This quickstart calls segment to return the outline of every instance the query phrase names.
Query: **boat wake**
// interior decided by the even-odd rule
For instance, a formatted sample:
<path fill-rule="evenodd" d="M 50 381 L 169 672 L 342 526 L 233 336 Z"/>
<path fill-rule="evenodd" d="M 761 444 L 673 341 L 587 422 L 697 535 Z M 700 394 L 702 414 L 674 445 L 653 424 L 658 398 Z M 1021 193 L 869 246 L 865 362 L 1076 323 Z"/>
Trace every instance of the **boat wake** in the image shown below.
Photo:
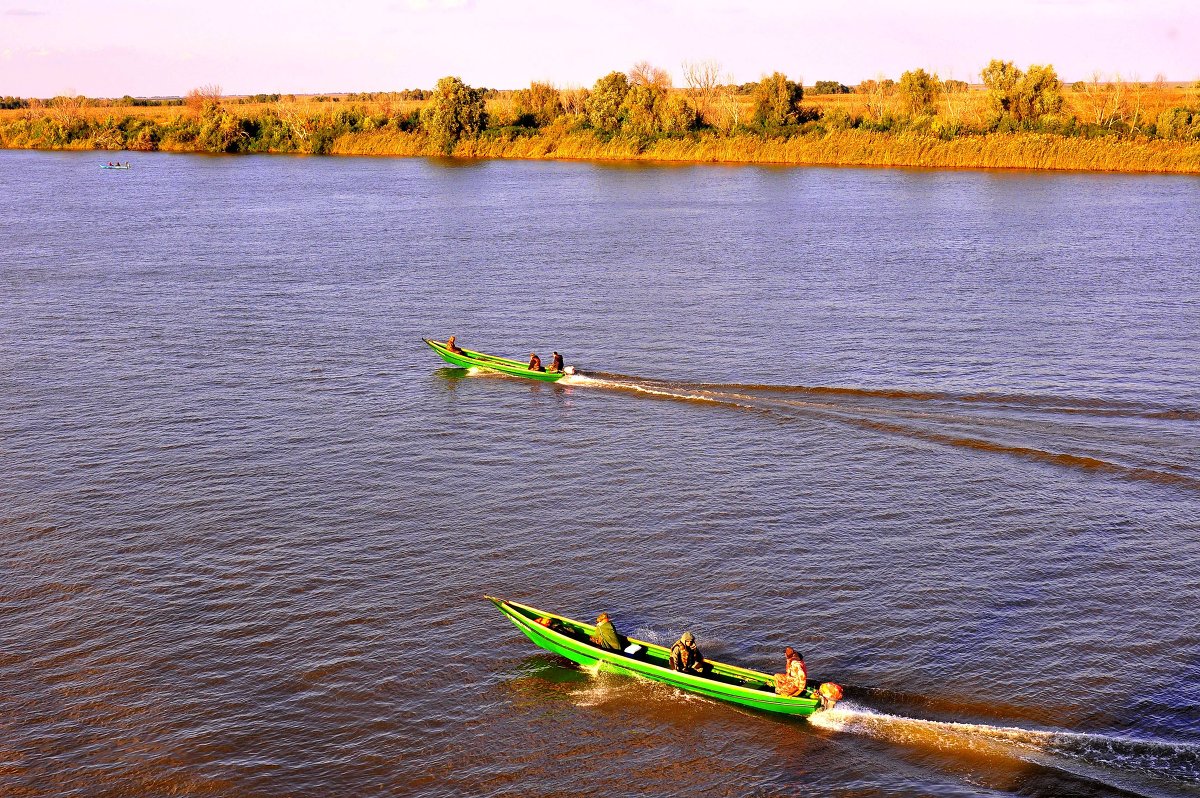
<path fill-rule="evenodd" d="M 607 705 L 623 706 L 627 704 L 643 706 L 648 702 L 658 702 L 677 711 L 683 706 L 692 705 L 699 707 L 712 706 L 713 700 L 687 692 L 665 684 L 644 678 L 608 672 L 597 666 L 579 666 L 589 677 L 586 681 L 573 687 L 571 693 L 572 703 L 582 708 L 592 708 Z"/>
<path fill-rule="evenodd" d="M 1037 730 L 976 724 L 935 721 L 892 715 L 857 706 L 850 702 L 842 702 L 834 710 L 818 713 L 810 718 L 811 724 L 822 729 L 866 735 L 908 745 L 1009 757 L 1100 780 L 1136 792 L 1158 785 L 1188 785 L 1200 788 L 1200 748 L 1198 744 L 1100 734 Z M 1132 782 L 1121 775 L 1134 777 Z"/>
<path fill-rule="evenodd" d="M 672 382 L 619 374 L 579 371 L 559 381 L 562 386 L 619 391 L 649 398 L 727 407 L 787 419 L 836 424 L 876 434 L 1012 457 L 1059 467 L 1200 490 L 1200 469 L 1194 459 L 1194 442 L 1200 410 L 1156 404 L 1040 395 L 933 392 L 864 388 Z"/>

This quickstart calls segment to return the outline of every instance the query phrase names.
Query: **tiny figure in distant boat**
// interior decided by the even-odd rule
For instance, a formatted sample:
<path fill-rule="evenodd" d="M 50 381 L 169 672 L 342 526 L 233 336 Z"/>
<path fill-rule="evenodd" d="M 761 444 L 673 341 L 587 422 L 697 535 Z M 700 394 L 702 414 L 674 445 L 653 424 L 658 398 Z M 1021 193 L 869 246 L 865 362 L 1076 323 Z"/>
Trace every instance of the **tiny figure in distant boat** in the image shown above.
<path fill-rule="evenodd" d="M 807 669 L 802 655 L 789 646 L 785 650 L 785 673 L 775 675 L 775 692 L 782 696 L 796 696 L 803 693 L 807 683 Z"/>
<path fill-rule="evenodd" d="M 704 675 L 708 666 L 696 644 L 694 637 L 690 631 L 684 633 L 671 649 L 669 663 L 671 669 L 678 672 L 689 673 L 696 675 Z"/>
<path fill-rule="evenodd" d="M 449 352 L 456 354 L 463 354 L 463 350 L 457 346 L 455 342 L 457 338 L 454 336 L 450 336 L 447 342 L 446 347 Z"/>
<path fill-rule="evenodd" d="M 541 372 L 545 371 L 540 359 L 536 353 L 531 353 L 528 368 L 529 370 Z"/>
<path fill-rule="evenodd" d="M 564 369 L 564 364 L 563 357 L 555 350 L 552 355 L 551 363 L 548 369 L 549 372 L 554 373 L 561 373 Z"/>
<path fill-rule="evenodd" d="M 595 631 L 590 638 L 591 642 L 601 648 L 608 650 L 619 651 L 623 648 L 620 636 L 616 631 L 607 612 L 603 612 L 597 617 Z"/>

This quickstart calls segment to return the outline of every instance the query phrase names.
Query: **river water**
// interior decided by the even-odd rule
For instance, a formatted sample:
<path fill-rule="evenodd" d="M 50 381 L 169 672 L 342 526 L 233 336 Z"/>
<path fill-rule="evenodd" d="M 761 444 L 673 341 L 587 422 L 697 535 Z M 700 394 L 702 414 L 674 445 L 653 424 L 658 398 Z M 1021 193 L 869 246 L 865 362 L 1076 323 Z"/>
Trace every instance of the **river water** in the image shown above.
<path fill-rule="evenodd" d="M 99 170 L 112 154 L 0 152 L 0 793 L 6 796 L 609 795 L 1200 795 L 1200 265 L 1197 260 L 1200 183 L 1195 178 L 1072 174 L 124 154 L 132 170 Z M 667 644 L 690 628 L 709 657 L 778 672 L 785 644 L 803 651 L 814 676 L 846 685 L 847 701 L 813 722 L 780 720 L 616 675 L 589 673 L 534 647 L 481 598 L 486 592 L 587 620 L 607 609 L 621 631 Z M 420 340 L 453 334 L 467 347 L 518 357 L 560 350 L 579 373 L 556 386 L 446 368 Z"/>

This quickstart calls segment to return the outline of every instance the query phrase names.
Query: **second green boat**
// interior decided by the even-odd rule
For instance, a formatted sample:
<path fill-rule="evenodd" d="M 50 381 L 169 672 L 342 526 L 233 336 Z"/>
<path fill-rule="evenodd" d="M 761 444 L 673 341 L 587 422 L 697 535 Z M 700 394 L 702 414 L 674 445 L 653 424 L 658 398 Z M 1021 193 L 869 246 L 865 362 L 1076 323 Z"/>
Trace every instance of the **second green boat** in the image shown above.
<path fill-rule="evenodd" d="M 445 343 L 423 338 L 422 340 L 446 362 L 461 368 L 480 368 L 519 377 L 549 382 L 554 382 L 567 375 L 563 372 L 537 371 L 529 369 L 527 363 L 460 348 L 459 352 L 452 352 Z"/>
<path fill-rule="evenodd" d="M 595 630 L 594 626 L 515 602 L 486 596 L 509 620 L 535 644 L 581 665 L 646 678 L 709 697 L 772 713 L 806 717 L 823 708 L 821 697 L 811 685 L 798 696 L 776 695 L 774 678 L 769 674 L 709 660 L 711 672 L 703 676 L 673 671 L 668 664 L 670 650 L 652 643 L 628 638 L 629 647 L 624 651 L 604 650 L 590 642 L 589 637 Z M 830 709 L 834 702 L 831 698 L 824 703 Z"/>

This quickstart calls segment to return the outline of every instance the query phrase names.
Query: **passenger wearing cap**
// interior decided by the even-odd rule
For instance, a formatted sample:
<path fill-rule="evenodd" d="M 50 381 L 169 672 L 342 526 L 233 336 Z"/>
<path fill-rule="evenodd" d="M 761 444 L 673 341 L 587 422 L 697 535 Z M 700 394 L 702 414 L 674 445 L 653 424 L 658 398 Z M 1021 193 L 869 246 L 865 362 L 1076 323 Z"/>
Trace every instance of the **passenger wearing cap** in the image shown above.
<path fill-rule="evenodd" d="M 785 648 L 785 673 L 775 675 L 775 691 L 778 695 L 787 696 L 796 696 L 804 692 L 807 679 L 807 670 L 802 655 L 789 646 Z"/>
<path fill-rule="evenodd" d="M 545 371 L 537 354 L 531 352 L 528 367 L 529 370 L 534 371 Z"/>
<path fill-rule="evenodd" d="M 703 675 L 707 666 L 701 653 L 696 645 L 694 636 L 689 632 L 685 632 L 671 648 L 669 664 L 673 671 Z"/>
<path fill-rule="evenodd" d="M 590 638 L 591 642 L 602 649 L 619 651 L 623 648 L 620 637 L 616 631 L 607 613 L 603 612 L 597 617 L 595 631 Z"/>

